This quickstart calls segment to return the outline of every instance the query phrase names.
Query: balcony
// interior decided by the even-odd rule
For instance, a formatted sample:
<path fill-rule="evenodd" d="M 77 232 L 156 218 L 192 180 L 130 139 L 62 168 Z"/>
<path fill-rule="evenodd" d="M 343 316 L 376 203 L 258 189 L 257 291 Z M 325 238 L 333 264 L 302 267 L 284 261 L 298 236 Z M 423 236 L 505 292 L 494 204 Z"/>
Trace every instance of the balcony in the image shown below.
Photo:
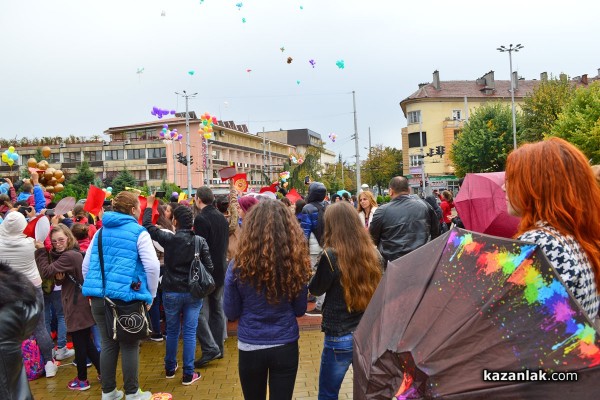
<path fill-rule="evenodd" d="M 147 159 L 147 163 L 148 165 L 159 164 L 166 164 L 167 162 L 167 158 L 159 158 L 155 159 Z"/>
<path fill-rule="evenodd" d="M 443 129 L 452 128 L 458 129 L 462 129 L 464 122 L 463 120 L 455 120 L 448 118 L 447 119 L 443 121 Z"/>

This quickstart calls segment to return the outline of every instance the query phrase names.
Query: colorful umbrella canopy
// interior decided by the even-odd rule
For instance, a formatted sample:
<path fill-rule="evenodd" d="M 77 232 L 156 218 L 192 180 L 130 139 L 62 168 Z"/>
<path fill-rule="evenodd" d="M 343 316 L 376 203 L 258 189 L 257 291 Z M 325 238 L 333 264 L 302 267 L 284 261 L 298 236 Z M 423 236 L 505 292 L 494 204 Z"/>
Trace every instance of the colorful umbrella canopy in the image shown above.
<path fill-rule="evenodd" d="M 473 231 L 503 237 L 510 238 L 515 235 L 520 219 L 510 215 L 507 210 L 506 197 L 502 187 L 505 181 L 504 172 L 495 172 L 493 173 L 470 173 L 466 175 L 460 190 L 454 201 L 457 211 L 464 224 L 465 228 Z"/>
<path fill-rule="evenodd" d="M 600 378 L 600 333 L 564 285 L 559 276 L 537 245 L 484 235 L 455 228 L 437 239 L 390 264 L 354 335 L 354 399 L 413 399 L 420 398 L 469 399 L 522 399 L 541 398 L 548 399 L 577 398 L 593 398 L 598 394 L 597 383 Z M 543 370 L 547 372 L 578 371 L 578 382 L 490 382 L 482 380 L 484 369 L 496 371 L 532 371 Z"/>

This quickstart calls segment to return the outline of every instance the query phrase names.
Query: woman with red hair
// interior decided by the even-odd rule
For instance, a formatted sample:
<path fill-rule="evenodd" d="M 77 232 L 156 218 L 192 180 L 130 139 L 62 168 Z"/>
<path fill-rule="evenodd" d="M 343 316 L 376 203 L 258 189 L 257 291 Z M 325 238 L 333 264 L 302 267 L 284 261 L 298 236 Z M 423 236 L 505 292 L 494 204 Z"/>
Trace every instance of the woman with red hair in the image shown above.
<path fill-rule="evenodd" d="M 600 284 L 600 208 L 598 202 L 600 198 L 600 191 L 591 168 L 584 154 L 568 142 L 557 138 L 552 138 L 541 142 L 525 145 L 512 152 L 507 158 L 505 188 L 507 199 L 508 212 L 522 218 L 516 235 L 518 239 L 538 244 L 574 296 L 592 320 L 597 316 L 600 302 L 598 291 Z"/>

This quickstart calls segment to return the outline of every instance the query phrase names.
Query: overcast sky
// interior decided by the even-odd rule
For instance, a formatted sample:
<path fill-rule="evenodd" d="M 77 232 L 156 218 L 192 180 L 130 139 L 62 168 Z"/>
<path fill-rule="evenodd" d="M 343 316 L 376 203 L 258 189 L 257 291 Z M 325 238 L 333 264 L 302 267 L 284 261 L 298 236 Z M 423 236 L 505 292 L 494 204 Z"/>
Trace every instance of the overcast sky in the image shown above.
<path fill-rule="evenodd" d="M 496 51 L 497 46 L 520 43 L 526 47 L 513 57 L 513 66 L 525 79 L 539 79 L 539 72 L 596 75 L 600 64 L 600 31 L 598 27 L 600 1 L 536 2 L 506 0 L 493 3 L 477 1 L 323 0 L 83 0 L 2 0 L 0 10 L 0 109 L 3 114 L 0 137 L 95 135 L 110 127 L 154 120 L 150 113 L 153 106 L 184 111 L 184 100 L 176 98 L 175 91 L 199 92 L 190 102 L 190 110 L 211 113 L 219 118 L 248 124 L 250 131 L 308 128 L 321 134 L 328 147 L 350 161 L 354 153 L 351 91 L 355 90 L 361 158 L 365 158 L 370 126 L 373 143 L 401 147 L 400 129 L 407 124 L 398 103 L 417 89 L 418 83 L 431 81 L 431 73 L 438 68 L 442 80 L 472 80 L 494 69 L 497 79 L 509 79 L 509 56 Z M 338 135 L 335 144 L 328 139 L 330 132 Z M 345 69 L 336 67 L 337 60 L 344 60 Z"/>

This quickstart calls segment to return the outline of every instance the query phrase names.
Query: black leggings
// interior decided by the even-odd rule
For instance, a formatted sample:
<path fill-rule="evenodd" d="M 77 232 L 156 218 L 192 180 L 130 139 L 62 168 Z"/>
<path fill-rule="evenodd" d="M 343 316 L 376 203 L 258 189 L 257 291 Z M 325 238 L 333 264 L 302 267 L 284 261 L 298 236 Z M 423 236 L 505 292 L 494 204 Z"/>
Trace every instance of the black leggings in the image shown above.
<path fill-rule="evenodd" d="M 250 351 L 239 351 L 239 374 L 242 388 L 245 399 L 252 400 L 257 400 L 266 399 L 267 379 L 269 387 L 269 398 L 272 400 L 288 400 L 292 399 L 298 367 L 299 359 L 299 352 L 298 341 L 280 346 L 260 350 Z"/>
<path fill-rule="evenodd" d="M 100 366 L 99 353 L 91 338 L 91 328 L 86 328 L 81 330 L 70 332 L 75 352 L 75 361 L 77 365 L 77 374 L 79 380 L 87 380 L 87 358 L 91 361 L 100 376 Z"/>

